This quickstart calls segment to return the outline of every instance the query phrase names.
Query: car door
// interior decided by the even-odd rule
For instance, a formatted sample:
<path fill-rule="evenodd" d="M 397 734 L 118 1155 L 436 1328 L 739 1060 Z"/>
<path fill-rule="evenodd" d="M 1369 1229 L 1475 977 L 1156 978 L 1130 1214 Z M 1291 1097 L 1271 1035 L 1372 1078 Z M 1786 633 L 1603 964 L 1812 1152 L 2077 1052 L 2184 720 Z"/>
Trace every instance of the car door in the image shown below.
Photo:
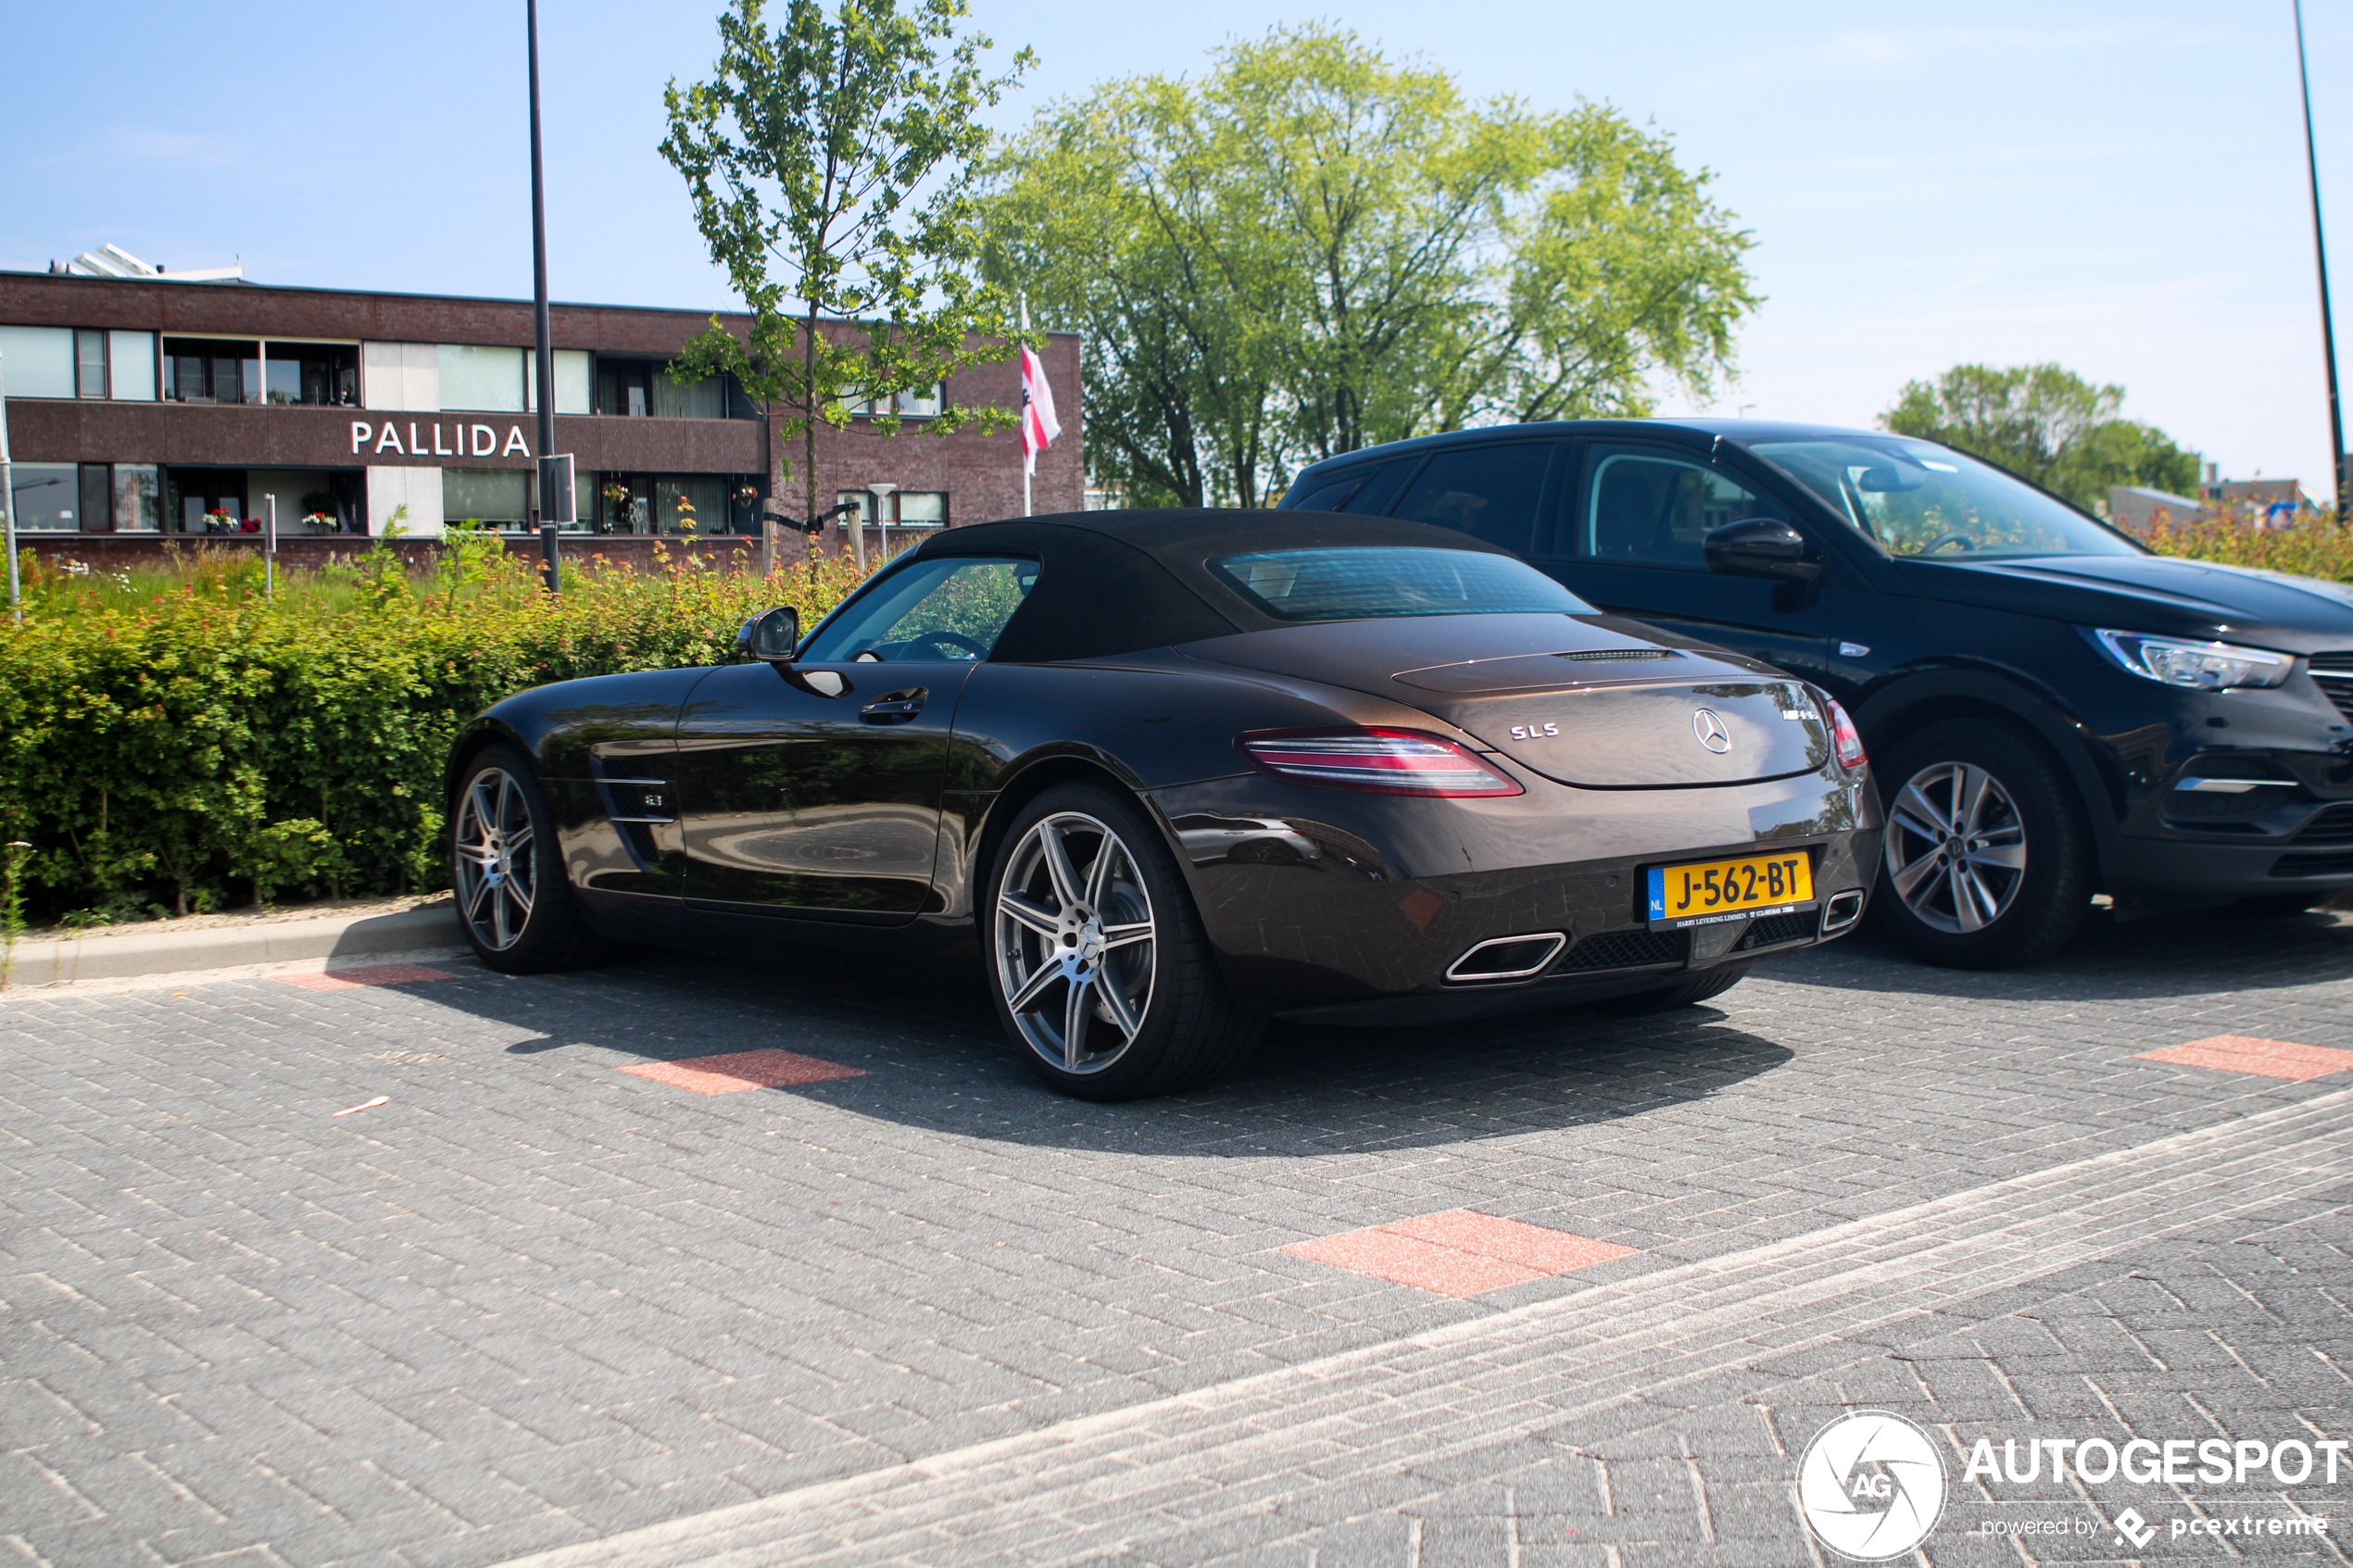
<path fill-rule="evenodd" d="M 1544 568 L 1596 607 L 1756 658 L 1809 679 L 1820 679 L 1828 663 L 1829 621 L 1820 588 L 1719 574 L 1707 569 L 1701 546 L 1709 529 L 1755 516 L 1794 522 L 1789 509 L 1755 483 L 1694 452 L 1647 442 L 1605 441 L 1589 444 L 1576 501 L 1563 527 L 1567 558 L 1545 560 Z"/>
<path fill-rule="evenodd" d="M 937 558 L 895 571 L 877 581 L 817 630 L 790 666 L 750 664 L 715 670 L 695 691 L 680 714 L 674 771 L 680 785 L 686 899 L 698 906 L 865 923 L 902 923 L 925 909 L 933 884 L 949 743 L 961 691 L 1037 574 L 1033 564 L 1003 558 Z"/>

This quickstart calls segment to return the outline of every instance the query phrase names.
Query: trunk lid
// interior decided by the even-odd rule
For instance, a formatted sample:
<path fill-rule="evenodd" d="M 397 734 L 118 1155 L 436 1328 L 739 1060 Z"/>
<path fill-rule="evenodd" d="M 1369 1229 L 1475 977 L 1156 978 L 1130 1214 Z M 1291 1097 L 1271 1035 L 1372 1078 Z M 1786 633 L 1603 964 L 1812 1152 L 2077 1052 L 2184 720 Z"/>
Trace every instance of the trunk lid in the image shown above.
<path fill-rule="evenodd" d="M 1408 618 L 1321 623 L 1245 633 L 1185 645 L 1189 656 L 1360 691 L 1430 713 L 1522 766 L 1558 782 L 1591 788 L 1689 787 L 1748 783 L 1817 771 L 1832 758 L 1832 738 L 1804 685 L 1759 663 L 1618 618 L 1520 614 Z"/>

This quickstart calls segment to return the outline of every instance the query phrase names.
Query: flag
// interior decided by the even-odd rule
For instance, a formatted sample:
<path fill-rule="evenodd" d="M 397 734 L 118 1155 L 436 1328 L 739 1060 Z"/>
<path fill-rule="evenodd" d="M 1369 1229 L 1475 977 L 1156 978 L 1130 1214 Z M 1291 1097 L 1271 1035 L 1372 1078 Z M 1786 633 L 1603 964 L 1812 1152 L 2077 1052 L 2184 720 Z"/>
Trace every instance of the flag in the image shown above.
<path fill-rule="evenodd" d="M 1053 401 L 1041 361 L 1026 345 L 1019 350 L 1023 392 L 1021 433 L 1026 474 L 1034 473 L 1036 455 L 1061 433 Z"/>

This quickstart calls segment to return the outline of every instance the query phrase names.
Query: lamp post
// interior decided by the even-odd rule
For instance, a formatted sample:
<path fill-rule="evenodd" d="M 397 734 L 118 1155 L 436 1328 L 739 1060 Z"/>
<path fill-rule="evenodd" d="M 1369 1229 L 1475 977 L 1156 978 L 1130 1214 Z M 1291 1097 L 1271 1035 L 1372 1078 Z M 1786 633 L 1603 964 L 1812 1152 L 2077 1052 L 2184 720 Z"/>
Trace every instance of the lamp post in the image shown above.
<path fill-rule="evenodd" d="M 17 546 L 17 533 L 12 470 L 7 431 L 4 378 L 0 378 L 0 520 L 5 521 L 5 545 L 7 560 L 8 598 L 12 617 L 20 623 L 23 619 Z"/>
<path fill-rule="evenodd" d="M 534 307 L 537 411 L 537 449 L 543 568 L 546 587 L 552 593 L 560 593 L 558 526 L 573 516 L 572 507 L 557 494 L 558 483 L 570 480 L 554 457 L 552 351 L 544 211 L 544 189 L 535 0 L 526 0 L 533 237 L 535 282 Z"/>
<path fill-rule="evenodd" d="M 875 483 L 866 486 L 875 496 L 876 520 L 880 530 L 878 549 L 880 564 L 886 565 L 889 562 L 888 533 L 892 506 L 890 496 L 900 487 L 894 483 Z"/>
<path fill-rule="evenodd" d="M 2348 497 L 2347 463 L 2341 412 L 2321 205 L 2300 0 L 2295 0 L 2294 7 L 2312 218 L 2321 315 L 2322 350 L 2331 438 L 2330 450 L 2336 515 L 2341 522 L 2353 515 L 2353 497 Z"/>

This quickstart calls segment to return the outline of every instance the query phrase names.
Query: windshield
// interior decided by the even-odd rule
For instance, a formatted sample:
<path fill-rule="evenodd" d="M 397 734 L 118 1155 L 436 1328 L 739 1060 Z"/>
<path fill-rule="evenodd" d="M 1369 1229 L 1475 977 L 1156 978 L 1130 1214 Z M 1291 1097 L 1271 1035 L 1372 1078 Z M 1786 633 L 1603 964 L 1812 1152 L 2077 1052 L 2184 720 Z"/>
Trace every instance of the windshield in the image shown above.
<path fill-rule="evenodd" d="M 1289 621 L 1313 621 L 1461 614 L 1525 612 L 1592 614 L 1592 608 L 1545 575 L 1512 557 L 1466 550 L 1405 546 L 1367 546 L 1288 550 L 1224 557 L 1209 564 L 1269 614 Z"/>
<path fill-rule="evenodd" d="M 1748 449 L 1786 470 L 1854 526 L 1894 556 L 1972 559 L 2067 554 L 2120 556 L 2145 553 L 2129 541 L 2052 497 L 1990 466 L 1950 448 L 1899 437 L 1842 436 L 1748 442 Z"/>

